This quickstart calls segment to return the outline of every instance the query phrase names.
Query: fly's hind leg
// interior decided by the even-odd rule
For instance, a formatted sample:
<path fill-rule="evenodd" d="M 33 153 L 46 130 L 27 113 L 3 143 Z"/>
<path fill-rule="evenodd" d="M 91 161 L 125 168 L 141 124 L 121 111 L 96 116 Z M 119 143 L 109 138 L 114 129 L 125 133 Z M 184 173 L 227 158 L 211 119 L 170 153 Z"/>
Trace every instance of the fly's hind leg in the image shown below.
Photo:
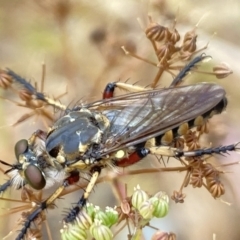
<path fill-rule="evenodd" d="M 133 93 L 143 91 L 150 90 L 153 88 L 147 87 L 142 87 L 138 85 L 125 83 L 121 82 L 111 82 L 113 83 L 108 83 L 105 88 L 103 94 L 103 99 L 108 99 L 113 97 L 114 95 L 115 88 L 119 88 L 118 89 Z"/>
<path fill-rule="evenodd" d="M 133 93 L 134 92 L 139 92 L 154 89 L 150 87 L 142 87 L 138 85 L 125 83 L 119 82 L 111 82 L 113 83 L 108 83 L 104 90 L 103 95 L 103 99 L 108 99 L 113 97 L 114 96 L 114 92 L 116 87 L 122 90 Z M 192 69 L 196 68 L 197 64 L 211 57 L 204 54 L 202 54 L 196 57 L 192 60 L 184 67 L 182 69 L 174 79 L 170 85 L 170 87 L 176 87 L 180 85 L 183 81 L 183 80 Z"/>
<path fill-rule="evenodd" d="M 238 148 L 239 143 L 238 141 L 238 143 L 214 148 L 199 149 L 190 151 L 179 150 L 179 149 L 166 146 L 153 147 L 149 149 L 150 154 L 158 155 L 163 156 L 179 158 L 184 157 L 200 157 L 205 155 L 209 155 L 218 154 L 223 155 L 229 152 L 230 151 L 239 151 L 239 146 Z"/>

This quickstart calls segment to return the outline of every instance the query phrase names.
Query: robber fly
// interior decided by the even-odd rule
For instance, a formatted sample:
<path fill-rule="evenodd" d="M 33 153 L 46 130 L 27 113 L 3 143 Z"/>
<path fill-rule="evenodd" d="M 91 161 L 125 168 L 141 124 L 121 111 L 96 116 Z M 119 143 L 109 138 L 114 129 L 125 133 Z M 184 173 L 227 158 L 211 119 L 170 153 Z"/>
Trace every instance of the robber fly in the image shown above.
<path fill-rule="evenodd" d="M 39 99 L 64 111 L 63 116 L 53 123 L 48 132 L 38 130 L 27 140 L 21 140 L 16 144 L 15 149 L 17 164 L 10 165 L 4 161 L 0 161 L 11 168 L 5 172 L 11 175 L 10 181 L 1 186 L 0 191 L 5 191 L 9 186 L 16 185 L 18 189 L 25 185 L 29 185 L 34 189 L 39 190 L 47 188 L 52 183 L 61 181 L 62 183 L 51 196 L 37 206 L 27 218 L 16 240 L 23 239 L 31 225 L 41 212 L 49 207 L 60 195 L 67 186 L 79 180 L 79 174 L 84 173 L 92 174 L 90 180 L 83 194 L 75 205 L 64 218 L 64 223 L 72 223 L 86 204 L 88 198 L 103 168 L 110 166 L 126 167 L 138 162 L 149 154 L 162 155 L 178 158 L 185 156 L 200 156 L 205 154 L 222 153 L 235 150 L 236 145 L 223 146 L 219 148 L 203 149 L 191 151 L 184 151 L 170 146 L 173 140 L 185 134 L 190 128 L 204 124 L 212 115 L 221 113 L 226 108 L 227 102 L 225 90 L 221 86 L 211 83 L 203 83 L 177 87 L 183 76 L 198 62 L 203 59 L 202 55 L 193 60 L 190 64 L 186 66 L 174 80 L 169 88 L 159 89 L 150 89 L 113 97 L 113 92 L 115 88 L 122 84 L 117 82 L 108 84 L 104 91 L 103 100 L 81 105 L 70 109 L 61 104 L 57 103 L 43 94 L 38 92 L 31 84 L 11 70 L 6 70 L 7 74 L 27 89 Z M 38 155 L 35 146 L 35 138 L 39 138 L 45 143 Z M 57 175 L 58 179 L 53 180 Z"/>

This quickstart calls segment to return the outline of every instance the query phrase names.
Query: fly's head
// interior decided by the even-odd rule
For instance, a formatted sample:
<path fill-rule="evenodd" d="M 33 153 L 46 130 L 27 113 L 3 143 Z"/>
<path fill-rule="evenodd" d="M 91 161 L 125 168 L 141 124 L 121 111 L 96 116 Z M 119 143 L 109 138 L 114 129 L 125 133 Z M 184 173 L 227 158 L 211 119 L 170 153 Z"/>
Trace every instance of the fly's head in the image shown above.
<path fill-rule="evenodd" d="M 78 111 L 72 111 L 66 115 L 60 118 L 53 126 L 50 130 L 47 136 L 46 143 L 46 150 L 51 157 L 56 159 L 62 166 L 70 166 L 74 164 L 74 168 L 81 169 L 85 169 L 89 165 L 94 163 L 98 158 L 97 150 L 101 143 L 103 134 L 106 132 L 110 124 L 108 118 L 104 115 L 99 112 L 95 111 L 91 111 L 87 109 L 83 108 Z"/>
<path fill-rule="evenodd" d="M 9 173 L 14 170 L 18 171 L 14 171 L 15 177 L 19 176 L 19 178 L 22 177 L 22 180 L 24 184 L 28 184 L 33 188 L 37 190 L 40 190 L 44 188 L 46 184 L 46 180 L 45 175 L 42 169 L 40 158 L 26 139 L 23 139 L 18 141 L 15 145 L 15 155 L 17 160 L 17 164 L 13 165 L 13 168 L 7 171 Z"/>

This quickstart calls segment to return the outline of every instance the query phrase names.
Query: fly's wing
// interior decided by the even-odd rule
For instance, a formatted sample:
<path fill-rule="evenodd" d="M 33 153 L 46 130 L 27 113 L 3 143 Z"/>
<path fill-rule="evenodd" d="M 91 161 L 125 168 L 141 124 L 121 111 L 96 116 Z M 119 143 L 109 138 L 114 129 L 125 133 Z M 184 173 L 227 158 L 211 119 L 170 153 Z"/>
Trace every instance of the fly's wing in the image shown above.
<path fill-rule="evenodd" d="M 202 83 L 200 84 L 192 85 L 175 88 L 170 88 L 158 90 L 146 91 L 139 93 L 130 94 L 112 99 L 104 102 L 105 104 L 109 103 L 108 110 L 103 111 L 104 114 L 109 117 L 111 124 L 109 130 L 105 135 L 104 142 L 108 144 L 102 149 L 103 155 L 121 148 L 135 145 L 162 134 L 169 130 L 195 118 L 198 116 L 203 114 L 215 107 L 225 96 L 225 90 L 219 85 L 207 83 Z"/>

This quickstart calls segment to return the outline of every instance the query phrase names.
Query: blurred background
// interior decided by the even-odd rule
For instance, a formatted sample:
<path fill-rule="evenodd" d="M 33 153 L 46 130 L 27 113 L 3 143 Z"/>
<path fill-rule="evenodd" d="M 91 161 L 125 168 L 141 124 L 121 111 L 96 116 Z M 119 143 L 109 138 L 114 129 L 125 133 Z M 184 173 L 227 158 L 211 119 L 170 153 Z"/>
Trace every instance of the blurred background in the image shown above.
<path fill-rule="evenodd" d="M 211 119 L 210 123 L 212 129 L 206 140 L 216 146 L 234 143 L 240 140 L 239 120 L 240 116 L 240 70 L 239 66 L 240 58 L 239 40 L 240 36 L 240 2 L 236 0 L 200 1 L 186 0 L 180 1 L 168 0 L 120 0 L 91 1 L 83 0 L 28 0 L 16 1 L 0 0 L 0 68 L 9 68 L 40 86 L 42 77 L 42 63 L 46 64 L 46 74 L 44 84 L 44 90 L 49 96 L 56 97 L 67 91 L 67 93 L 59 100 L 65 104 L 73 103 L 81 99 L 88 101 L 100 99 L 105 85 L 109 82 L 120 80 L 139 84 L 143 86 L 150 84 L 157 72 L 155 67 L 124 54 L 121 48 L 123 45 L 129 50 L 154 61 L 154 52 L 142 29 L 137 20 L 139 18 L 142 26 L 146 26 L 148 20 L 147 16 L 151 15 L 154 20 L 165 26 L 172 26 L 175 18 L 177 19 L 177 29 L 183 33 L 192 29 L 198 24 L 198 47 L 203 47 L 210 40 L 209 48 L 203 51 L 214 58 L 212 64 L 224 62 L 230 66 L 234 73 L 227 78 L 218 80 L 202 74 L 194 74 L 188 78 L 186 84 L 196 81 L 215 81 L 226 89 L 229 102 L 227 111 L 222 114 Z M 240 239 L 240 203 L 239 177 L 240 169 L 237 164 L 223 169 L 227 173 L 222 177 L 227 193 L 220 199 L 214 199 L 204 188 L 194 189 L 190 186 L 183 191 L 187 194 L 184 205 L 171 202 L 169 215 L 163 219 L 152 221 L 152 225 L 164 231 L 173 231 L 179 240 L 194 239 L 194 240 L 207 239 L 212 240 L 215 232 L 217 240 L 223 240 L 227 239 L 236 240 Z M 44 129 L 45 125 L 41 118 L 34 117 L 15 126 L 12 126 L 22 115 L 31 111 L 3 99 L 0 103 L 0 143 L 0 158 L 11 163 L 15 161 L 14 146 L 19 139 L 27 138 L 37 129 Z M 131 195 L 134 186 L 138 184 L 152 194 L 160 190 L 166 191 L 170 196 L 174 189 L 180 188 L 183 177 L 180 173 L 161 173 L 126 177 L 121 182 L 127 182 L 128 194 Z M 111 188 L 111 183 L 98 184 L 89 201 L 101 206 L 114 206 L 118 204 Z M 52 232 L 57 234 L 61 226 L 62 210 L 70 207 L 77 200 L 79 193 L 57 201 L 57 219 L 54 211 L 49 210 L 48 219 Z M 17 219 L 15 215 L 4 219 L 4 224 L 0 233 L 0 239 L 9 232 Z M 236 152 L 226 157 L 217 157 L 217 161 L 223 163 L 239 161 L 239 156 Z M 1 96 L 10 99 L 15 99 L 12 92 L 1 89 Z M 144 239 L 150 239 L 154 231 L 147 227 L 144 231 Z M 145 168 L 151 165 L 151 161 L 143 161 L 133 168 Z M 168 85 L 172 78 L 169 74 L 159 84 L 163 87 Z M 127 235 L 124 231 L 115 239 L 127 239 Z M 0 205 L 2 209 L 9 207 L 9 202 L 2 201 Z M 16 194 L 12 189 L 10 196 L 15 199 Z M 5 180 L 6 176 L 1 176 L 1 183 Z M 223 201 L 231 203 L 231 205 L 223 203 Z M 8 239 L 15 239 L 12 235 Z"/>

